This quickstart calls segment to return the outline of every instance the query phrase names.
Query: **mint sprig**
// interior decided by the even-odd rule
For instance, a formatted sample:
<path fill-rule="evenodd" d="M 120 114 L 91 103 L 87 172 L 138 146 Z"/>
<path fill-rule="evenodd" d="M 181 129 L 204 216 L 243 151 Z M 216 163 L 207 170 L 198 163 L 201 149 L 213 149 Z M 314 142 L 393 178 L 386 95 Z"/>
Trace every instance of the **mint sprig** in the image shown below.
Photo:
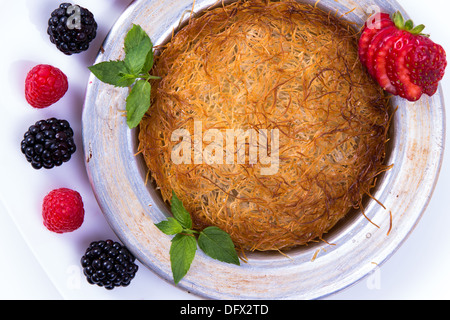
<path fill-rule="evenodd" d="M 105 61 L 89 67 L 89 70 L 100 80 L 105 83 L 118 87 L 131 87 L 131 90 L 126 100 L 127 122 L 130 129 L 137 127 L 150 105 L 151 86 L 149 82 L 150 79 L 156 79 L 160 78 L 149 74 L 153 66 L 154 60 L 153 45 L 150 38 L 142 28 L 138 25 L 133 25 L 126 36 L 124 42 L 125 57 L 124 60 L 110 61 Z"/>
<path fill-rule="evenodd" d="M 205 254 L 214 259 L 227 263 L 241 265 L 232 240 L 228 233 L 215 226 L 208 227 L 199 232 L 192 229 L 192 220 L 189 213 L 185 208 L 179 199 L 173 191 L 171 202 L 171 209 L 173 216 L 159 223 L 155 224 L 162 232 L 168 235 L 176 235 L 172 240 L 170 251 L 170 258 L 173 277 L 175 284 L 179 283 L 189 270 L 197 250 L 197 244 Z"/>

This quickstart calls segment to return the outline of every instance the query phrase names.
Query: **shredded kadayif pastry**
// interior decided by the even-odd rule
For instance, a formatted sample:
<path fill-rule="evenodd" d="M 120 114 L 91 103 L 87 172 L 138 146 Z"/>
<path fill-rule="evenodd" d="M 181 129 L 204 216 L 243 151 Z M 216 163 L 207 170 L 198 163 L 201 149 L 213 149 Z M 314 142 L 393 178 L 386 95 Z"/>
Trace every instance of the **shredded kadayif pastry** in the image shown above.
<path fill-rule="evenodd" d="M 141 123 L 139 133 L 140 147 L 152 177 L 160 190 L 164 200 L 169 201 L 174 191 L 190 213 L 198 230 L 213 224 L 228 232 L 237 246 L 246 250 L 281 250 L 318 240 L 353 208 L 360 208 L 364 197 L 373 187 L 377 176 L 388 169 L 383 163 L 390 119 L 388 103 L 381 88 L 377 86 L 363 69 L 357 55 L 357 32 L 334 16 L 315 7 L 291 1 L 240 1 L 208 10 L 198 17 L 194 17 L 163 46 L 159 47 L 152 73 L 162 78 L 152 82 L 152 105 Z M 233 159 L 227 158 L 226 132 L 231 129 L 267 133 L 267 145 L 262 145 L 260 140 L 245 140 L 245 161 L 238 161 L 239 148 L 237 138 L 228 148 L 234 147 Z M 195 131 L 205 133 L 212 129 L 223 134 L 223 153 L 216 148 L 211 156 L 223 156 L 223 162 L 208 162 L 195 147 L 201 146 L 205 151 L 216 140 L 203 138 L 202 144 L 195 144 Z M 191 133 L 191 139 L 184 163 L 174 163 L 173 153 L 181 144 L 181 138 L 174 139 L 173 132 Z M 262 161 L 261 155 L 251 161 L 251 146 L 263 148 L 267 156 L 278 155 L 275 165 Z M 272 174 L 263 173 L 272 165 Z"/>

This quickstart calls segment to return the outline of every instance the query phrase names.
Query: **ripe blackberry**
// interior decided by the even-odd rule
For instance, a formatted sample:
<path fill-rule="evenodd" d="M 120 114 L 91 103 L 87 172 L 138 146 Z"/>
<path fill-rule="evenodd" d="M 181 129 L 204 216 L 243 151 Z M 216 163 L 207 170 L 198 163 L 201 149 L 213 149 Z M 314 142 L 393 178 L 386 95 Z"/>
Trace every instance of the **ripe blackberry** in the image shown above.
<path fill-rule="evenodd" d="M 77 5 L 73 5 L 69 3 L 62 3 L 57 9 L 52 12 L 51 17 L 48 22 L 48 27 L 47 32 L 50 37 L 50 41 L 56 45 L 58 49 L 67 55 L 69 55 L 82 52 L 87 50 L 91 41 L 96 37 L 97 29 L 97 24 L 92 13 L 87 9 Z"/>
<path fill-rule="evenodd" d="M 119 286 L 128 286 L 138 270 L 138 266 L 134 263 L 135 258 L 126 247 L 117 242 L 110 240 L 102 241 L 104 240 L 92 242 L 81 259 L 81 264 L 83 268 L 83 272 L 90 284 L 97 284 L 98 286 L 102 286 L 109 290 Z"/>
<path fill-rule="evenodd" d="M 33 168 L 38 169 L 45 168 L 50 169 L 70 160 L 72 155 L 76 150 L 76 146 L 73 137 L 74 133 L 67 120 L 60 120 L 55 118 L 51 118 L 47 120 L 41 120 L 29 127 L 28 131 L 24 134 L 24 138 L 21 143 L 21 150 L 28 162 L 30 162 Z"/>

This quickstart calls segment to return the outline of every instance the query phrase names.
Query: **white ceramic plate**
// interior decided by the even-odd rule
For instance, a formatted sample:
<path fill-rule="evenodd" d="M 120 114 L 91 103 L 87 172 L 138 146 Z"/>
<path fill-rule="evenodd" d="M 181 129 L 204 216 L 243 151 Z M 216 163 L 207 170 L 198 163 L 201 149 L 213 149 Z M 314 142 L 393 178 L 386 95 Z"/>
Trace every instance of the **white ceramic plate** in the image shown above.
<path fill-rule="evenodd" d="M 387 162 L 395 166 L 379 180 L 374 196 L 384 204 L 386 210 L 373 201 L 367 203 L 365 214 L 380 227 L 376 227 L 360 214 L 354 214 L 337 226 L 327 237 L 328 242 L 334 244 L 319 243 L 291 251 L 288 258 L 278 254 L 262 253 L 250 253 L 248 263 L 236 266 L 210 259 L 199 250 L 190 270 L 179 286 L 188 291 L 206 298 L 223 299 L 317 299 L 338 291 L 354 283 L 372 272 L 395 252 L 415 227 L 428 204 L 436 183 L 442 162 L 445 131 L 445 115 L 441 89 L 433 98 L 425 97 L 414 104 L 398 98 L 391 99 L 393 106 L 399 106 L 392 123 L 390 147 Z M 142 263 L 168 281 L 172 281 L 169 256 L 171 237 L 161 233 L 153 224 L 166 218 L 170 213 L 152 186 L 144 185 L 146 168 L 142 157 L 135 156 L 137 149 L 137 131 L 128 129 L 123 113 L 128 89 L 115 88 L 99 81 L 91 75 L 88 86 L 83 114 L 83 139 L 87 171 L 95 194 L 104 215 L 119 238 L 137 257 Z M 106 40 L 96 62 L 119 59 L 123 58 L 123 40 L 132 23 L 141 25 L 156 44 L 163 42 L 192 8 L 192 1 L 184 0 L 159 1 L 153 0 L 141 0 L 133 3 L 116 23 Z M 347 0 L 321 0 L 320 6 L 343 14 L 355 9 L 345 17 L 361 25 L 372 12 L 378 8 L 391 13 L 400 9 L 408 17 L 396 1 L 367 0 L 358 2 Z M 210 0 L 195 1 L 195 12 L 201 11 L 215 2 Z"/>

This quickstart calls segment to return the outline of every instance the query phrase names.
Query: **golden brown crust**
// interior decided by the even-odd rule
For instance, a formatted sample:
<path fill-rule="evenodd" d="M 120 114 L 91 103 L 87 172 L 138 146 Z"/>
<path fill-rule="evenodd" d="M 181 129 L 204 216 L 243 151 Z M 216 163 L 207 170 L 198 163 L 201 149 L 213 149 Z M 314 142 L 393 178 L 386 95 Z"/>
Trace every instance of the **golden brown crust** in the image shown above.
<path fill-rule="evenodd" d="M 261 1 L 240 1 L 230 5 L 210 10 L 198 18 L 192 19 L 167 45 L 157 57 L 152 73 L 163 78 L 153 82 L 152 105 L 140 126 L 140 147 L 153 178 L 159 187 L 164 200 L 169 200 L 173 189 L 192 216 L 197 229 L 214 224 L 229 233 L 236 245 L 248 250 L 279 250 L 305 244 L 327 233 L 351 208 L 360 206 L 364 195 L 369 192 L 377 175 L 387 169 L 383 164 L 389 121 L 388 105 L 381 89 L 371 80 L 359 62 L 357 51 L 357 36 L 352 29 L 330 15 L 310 6 L 290 1 L 273 2 Z M 171 159 L 172 148 L 180 142 L 170 140 L 173 131 L 182 128 L 194 133 L 194 121 L 201 121 L 203 132 L 209 129 L 218 129 L 223 132 L 228 129 L 279 129 L 279 171 L 272 175 L 261 175 L 261 169 L 268 166 L 260 163 L 228 164 L 174 164 Z"/>

